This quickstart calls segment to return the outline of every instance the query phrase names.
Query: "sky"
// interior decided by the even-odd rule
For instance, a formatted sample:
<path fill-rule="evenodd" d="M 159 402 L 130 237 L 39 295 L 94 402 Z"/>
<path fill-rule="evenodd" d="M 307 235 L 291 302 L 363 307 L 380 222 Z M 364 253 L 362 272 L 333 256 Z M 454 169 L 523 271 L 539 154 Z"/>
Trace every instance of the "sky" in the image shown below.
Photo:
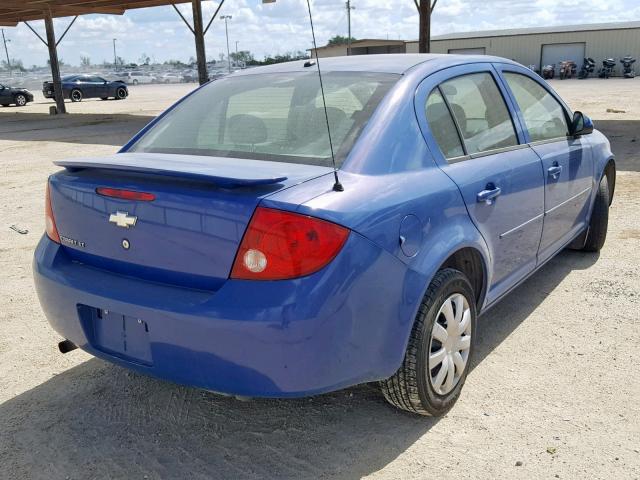
<path fill-rule="evenodd" d="M 128 62 L 136 62 L 145 54 L 156 61 L 177 60 L 186 61 L 195 55 L 194 37 L 171 6 L 128 11 L 123 15 L 88 15 L 80 17 L 59 46 L 59 56 L 64 62 L 77 65 L 81 56 L 88 56 L 94 64 L 113 60 L 113 38 L 116 38 L 117 53 Z M 640 20 L 640 2 L 636 0 L 439 0 L 432 19 L 432 35 L 467 31 Z M 273 4 L 262 5 L 260 0 L 227 0 L 218 15 L 231 15 L 229 33 L 232 52 L 238 40 L 238 50 L 250 50 L 258 59 L 268 55 L 312 48 L 312 43 L 305 0 L 278 0 Z M 383 38 L 413 40 L 418 38 L 418 16 L 413 0 L 352 0 L 352 36 L 359 38 Z M 318 45 L 323 45 L 334 35 L 347 35 L 347 22 L 345 4 L 343 0 L 312 0 L 312 7 Z M 14 28 L 5 28 L 10 56 L 21 59 L 26 67 L 46 64 L 48 57 L 46 48 L 24 24 Z M 208 59 L 219 59 L 219 55 L 226 52 L 224 20 L 217 18 L 205 38 Z M 210 19 L 220 0 L 203 0 L 203 14 L 206 23 Z M 71 18 L 55 20 L 55 28 L 58 36 L 64 31 Z M 187 19 L 191 22 L 191 4 L 178 6 Z M 42 20 L 30 23 L 44 38 L 44 26 Z"/>

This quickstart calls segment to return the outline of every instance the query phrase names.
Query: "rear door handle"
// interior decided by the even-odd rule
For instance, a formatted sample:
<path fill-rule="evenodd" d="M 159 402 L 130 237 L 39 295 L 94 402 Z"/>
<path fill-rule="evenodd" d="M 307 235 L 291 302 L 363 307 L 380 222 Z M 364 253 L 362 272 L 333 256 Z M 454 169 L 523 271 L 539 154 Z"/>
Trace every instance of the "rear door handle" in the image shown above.
<path fill-rule="evenodd" d="M 564 168 L 556 163 L 548 169 L 548 175 L 557 180 Z"/>
<path fill-rule="evenodd" d="M 485 189 L 477 194 L 477 202 L 481 203 L 483 202 L 487 204 L 487 205 L 491 205 L 495 199 L 501 194 L 501 188 L 497 187 L 492 184 L 488 184 Z"/>

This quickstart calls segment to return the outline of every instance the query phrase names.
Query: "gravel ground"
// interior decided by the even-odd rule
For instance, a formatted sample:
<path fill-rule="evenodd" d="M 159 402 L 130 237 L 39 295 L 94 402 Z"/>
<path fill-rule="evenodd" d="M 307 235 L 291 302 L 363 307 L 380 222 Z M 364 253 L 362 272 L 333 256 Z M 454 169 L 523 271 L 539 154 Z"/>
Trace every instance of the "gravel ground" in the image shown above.
<path fill-rule="evenodd" d="M 58 335 L 47 325 L 34 292 L 31 271 L 32 252 L 43 230 L 43 194 L 46 177 L 57 169 L 50 162 L 57 158 L 112 153 L 150 119 L 194 85 L 135 86 L 128 101 L 88 101 L 68 106 L 74 116 L 48 118 L 48 105 L 40 96 L 30 107 L 0 109 L 0 453 L 0 478 L 72 479 L 89 478 L 383 478 L 640 478 L 640 386 L 638 313 L 640 301 L 640 79 L 553 83 L 572 107 L 591 115 L 611 139 L 618 158 L 619 177 L 607 244 L 599 255 L 564 251 L 481 319 L 477 354 L 460 401 L 446 417 L 438 419 L 415 417 L 390 408 L 374 388 L 363 386 L 304 400 L 254 400 L 245 402 L 140 376 L 76 351 L 63 356 L 57 352 Z M 11 224 L 29 230 L 26 235 L 10 230 Z M 607 107 L 626 113 L 606 113 Z"/>

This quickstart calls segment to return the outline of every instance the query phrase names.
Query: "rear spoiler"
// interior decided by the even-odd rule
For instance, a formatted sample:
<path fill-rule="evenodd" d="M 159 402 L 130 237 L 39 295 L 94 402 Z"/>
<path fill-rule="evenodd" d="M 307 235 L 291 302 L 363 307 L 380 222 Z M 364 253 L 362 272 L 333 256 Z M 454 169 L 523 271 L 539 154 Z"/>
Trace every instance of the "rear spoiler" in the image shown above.
<path fill-rule="evenodd" d="M 320 167 L 254 160 L 187 155 L 140 153 L 120 153 L 108 157 L 71 159 L 52 162 L 56 165 L 63 167 L 69 171 L 76 171 L 90 169 L 133 172 L 191 179 L 213 183 L 219 186 L 232 188 L 238 187 L 269 185 L 282 183 L 290 177 L 307 176 L 313 168 L 315 173 L 323 174 L 316 169 Z"/>

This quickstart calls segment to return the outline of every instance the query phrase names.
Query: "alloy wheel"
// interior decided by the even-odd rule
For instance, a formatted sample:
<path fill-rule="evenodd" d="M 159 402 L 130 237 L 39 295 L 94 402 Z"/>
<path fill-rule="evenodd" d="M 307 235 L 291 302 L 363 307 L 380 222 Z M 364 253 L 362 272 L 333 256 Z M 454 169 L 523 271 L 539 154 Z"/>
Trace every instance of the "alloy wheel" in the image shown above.
<path fill-rule="evenodd" d="M 19 106 L 25 106 L 27 102 L 26 101 L 26 97 L 23 95 L 18 95 L 16 98 L 16 104 Z"/>
<path fill-rule="evenodd" d="M 455 293 L 446 299 L 440 308 L 436 317 L 431 334 L 428 363 L 427 368 L 429 379 L 434 390 L 439 395 L 447 395 L 455 388 L 464 372 L 468 361 L 471 343 L 471 311 L 466 297 L 459 293 Z"/>

